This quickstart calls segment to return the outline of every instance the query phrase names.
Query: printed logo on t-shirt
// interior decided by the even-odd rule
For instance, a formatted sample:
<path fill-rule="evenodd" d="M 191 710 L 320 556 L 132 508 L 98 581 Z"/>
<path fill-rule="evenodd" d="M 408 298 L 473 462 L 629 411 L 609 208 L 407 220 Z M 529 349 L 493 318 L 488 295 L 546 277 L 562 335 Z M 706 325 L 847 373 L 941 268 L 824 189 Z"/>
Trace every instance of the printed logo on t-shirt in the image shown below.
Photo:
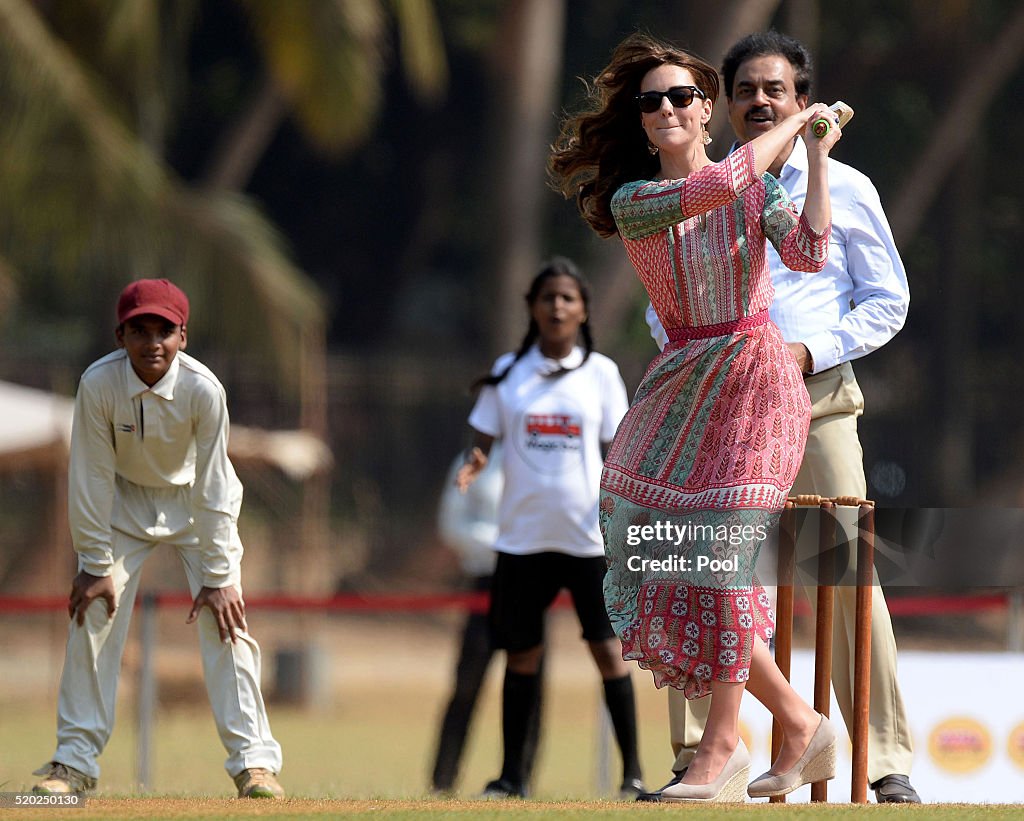
<path fill-rule="evenodd" d="M 526 403 L 519 415 L 514 443 L 522 458 L 528 466 L 542 474 L 559 474 L 579 467 L 583 459 L 583 433 L 584 417 L 581 409 L 572 397 L 562 394 L 544 394 Z"/>
<path fill-rule="evenodd" d="M 578 439 L 581 433 L 581 425 L 573 416 L 562 414 L 543 415 L 534 414 L 527 417 L 527 433 L 530 438 L 529 446 L 541 447 L 540 440 L 541 436 L 564 437 L 568 440 Z"/>

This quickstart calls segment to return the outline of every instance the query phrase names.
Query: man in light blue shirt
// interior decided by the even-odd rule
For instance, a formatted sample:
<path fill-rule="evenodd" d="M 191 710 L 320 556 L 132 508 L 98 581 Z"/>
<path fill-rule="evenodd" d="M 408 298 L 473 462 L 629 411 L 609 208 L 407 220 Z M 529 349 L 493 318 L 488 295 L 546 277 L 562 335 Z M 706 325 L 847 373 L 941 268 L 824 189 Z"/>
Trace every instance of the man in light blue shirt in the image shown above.
<path fill-rule="evenodd" d="M 850 362 L 886 344 L 903 326 L 909 305 L 907 277 L 876 190 L 865 174 L 830 158 L 828 172 L 832 214 L 832 230 L 828 263 L 821 273 L 812 275 L 788 270 L 770 245 L 766 251 L 776 298 L 769 311 L 804 374 L 812 405 L 812 418 L 803 463 L 791 493 L 866 498 L 867 489 L 856 422 L 865 404 Z M 730 121 L 741 144 L 774 127 L 777 122 L 805 107 L 810 93 L 811 59 L 804 45 L 775 31 L 746 36 L 732 47 L 722 64 Z M 896 676 L 896 644 L 882 591 L 876 587 L 872 597 L 871 689 L 868 776 L 879 803 L 920 803 L 920 799 L 908 780 L 913 754 L 909 727 Z M 846 724 L 853 729 L 852 688 L 855 587 L 836 586 L 832 675 L 833 687 Z M 673 769 L 678 782 L 699 743 L 707 713 L 707 699 L 687 701 L 679 691 L 669 691 L 672 744 L 677 756 Z M 806 195 L 808 161 L 804 142 L 796 138 L 788 151 L 781 153 L 769 169 L 782 183 L 799 210 Z M 653 337 L 663 349 L 668 339 L 652 306 L 646 311 Z M 639 800 L 660 801 L 660 793 L 647 793 Z"/>

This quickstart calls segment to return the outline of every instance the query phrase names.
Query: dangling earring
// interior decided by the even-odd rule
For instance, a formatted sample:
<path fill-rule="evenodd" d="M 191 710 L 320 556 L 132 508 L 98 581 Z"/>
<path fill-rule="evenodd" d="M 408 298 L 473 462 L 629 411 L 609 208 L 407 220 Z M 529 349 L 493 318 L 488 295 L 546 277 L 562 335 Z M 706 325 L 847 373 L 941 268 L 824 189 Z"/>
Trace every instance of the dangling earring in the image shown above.
<path fill-rule="evenodd" d="M 702 124 L 702 129 L 703 133 L 702 140 L 703 145 L 707 146 L 712 142 L 712 138 L 705 124 Z"/>
<path fill-rule="evenodd" d="M 655 156 L 659 153 L 659 147 L 655 145 L 649 141 L 647 147 L 647 149 L 650 155 Z"/>

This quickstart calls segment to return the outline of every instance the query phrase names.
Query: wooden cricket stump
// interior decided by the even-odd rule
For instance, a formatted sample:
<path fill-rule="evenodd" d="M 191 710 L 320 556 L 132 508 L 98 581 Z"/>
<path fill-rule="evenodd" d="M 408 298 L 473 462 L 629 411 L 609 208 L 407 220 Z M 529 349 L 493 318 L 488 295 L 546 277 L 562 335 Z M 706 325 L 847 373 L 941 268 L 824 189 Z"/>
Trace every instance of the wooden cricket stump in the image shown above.
<path fill-rule="evenodd" d="M 791 672 L 793 613 L 793 590 L 796 538 L 796 507 L 818 507 L 821 511 L 819 533 L 817 604 L 815 646 L 814 709 L 829 717 L 832 650 L 835 569 L 835 508 L 840 507 L 858 507 L 858 520 L 853 708 L 854 712 L 851 799 L 852 803 L 867 803 L 867 761 L 870 695 L 871 615 L 874 551 L 874 502 L 853 497 L 826 498 L 812 495 L 802 495 L 789 498 L 783 510 L 780 527 L 775 659 L 783 675 L 789 680 Z M 827 780 L 811 784 L 811 801 L 816 802 L 827 801 Z M 773 724 L 771 749 L 773 761 L 777 756 L 783 740 L 781 727 L 776 720 Z M 785 802 L 785 795 L 768 799 L 773 803 Z"/>

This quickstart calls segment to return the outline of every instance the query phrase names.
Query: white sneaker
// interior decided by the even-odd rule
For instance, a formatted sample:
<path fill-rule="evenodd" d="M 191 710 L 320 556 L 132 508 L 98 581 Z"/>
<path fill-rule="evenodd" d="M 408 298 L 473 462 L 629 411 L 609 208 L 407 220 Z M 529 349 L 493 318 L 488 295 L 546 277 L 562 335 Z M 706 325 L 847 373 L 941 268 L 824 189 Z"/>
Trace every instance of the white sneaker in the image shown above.
<path fill-rule="evenodd" d="M 32 773 L 44 778 L 32 787 L 32 792 L 38 794 L 80 794 L 95 790 L 98 780 L 88 776 L 80 771 L 59 762 L 52 761 Z"/>
<path fill-rule="evenodd" d="M 238 798 L 254 798 L 281 799 L 285 798 L 285 792 L 272 771 L 264 768 L 247 768 L 233 778 L 238 791 Z"/>

